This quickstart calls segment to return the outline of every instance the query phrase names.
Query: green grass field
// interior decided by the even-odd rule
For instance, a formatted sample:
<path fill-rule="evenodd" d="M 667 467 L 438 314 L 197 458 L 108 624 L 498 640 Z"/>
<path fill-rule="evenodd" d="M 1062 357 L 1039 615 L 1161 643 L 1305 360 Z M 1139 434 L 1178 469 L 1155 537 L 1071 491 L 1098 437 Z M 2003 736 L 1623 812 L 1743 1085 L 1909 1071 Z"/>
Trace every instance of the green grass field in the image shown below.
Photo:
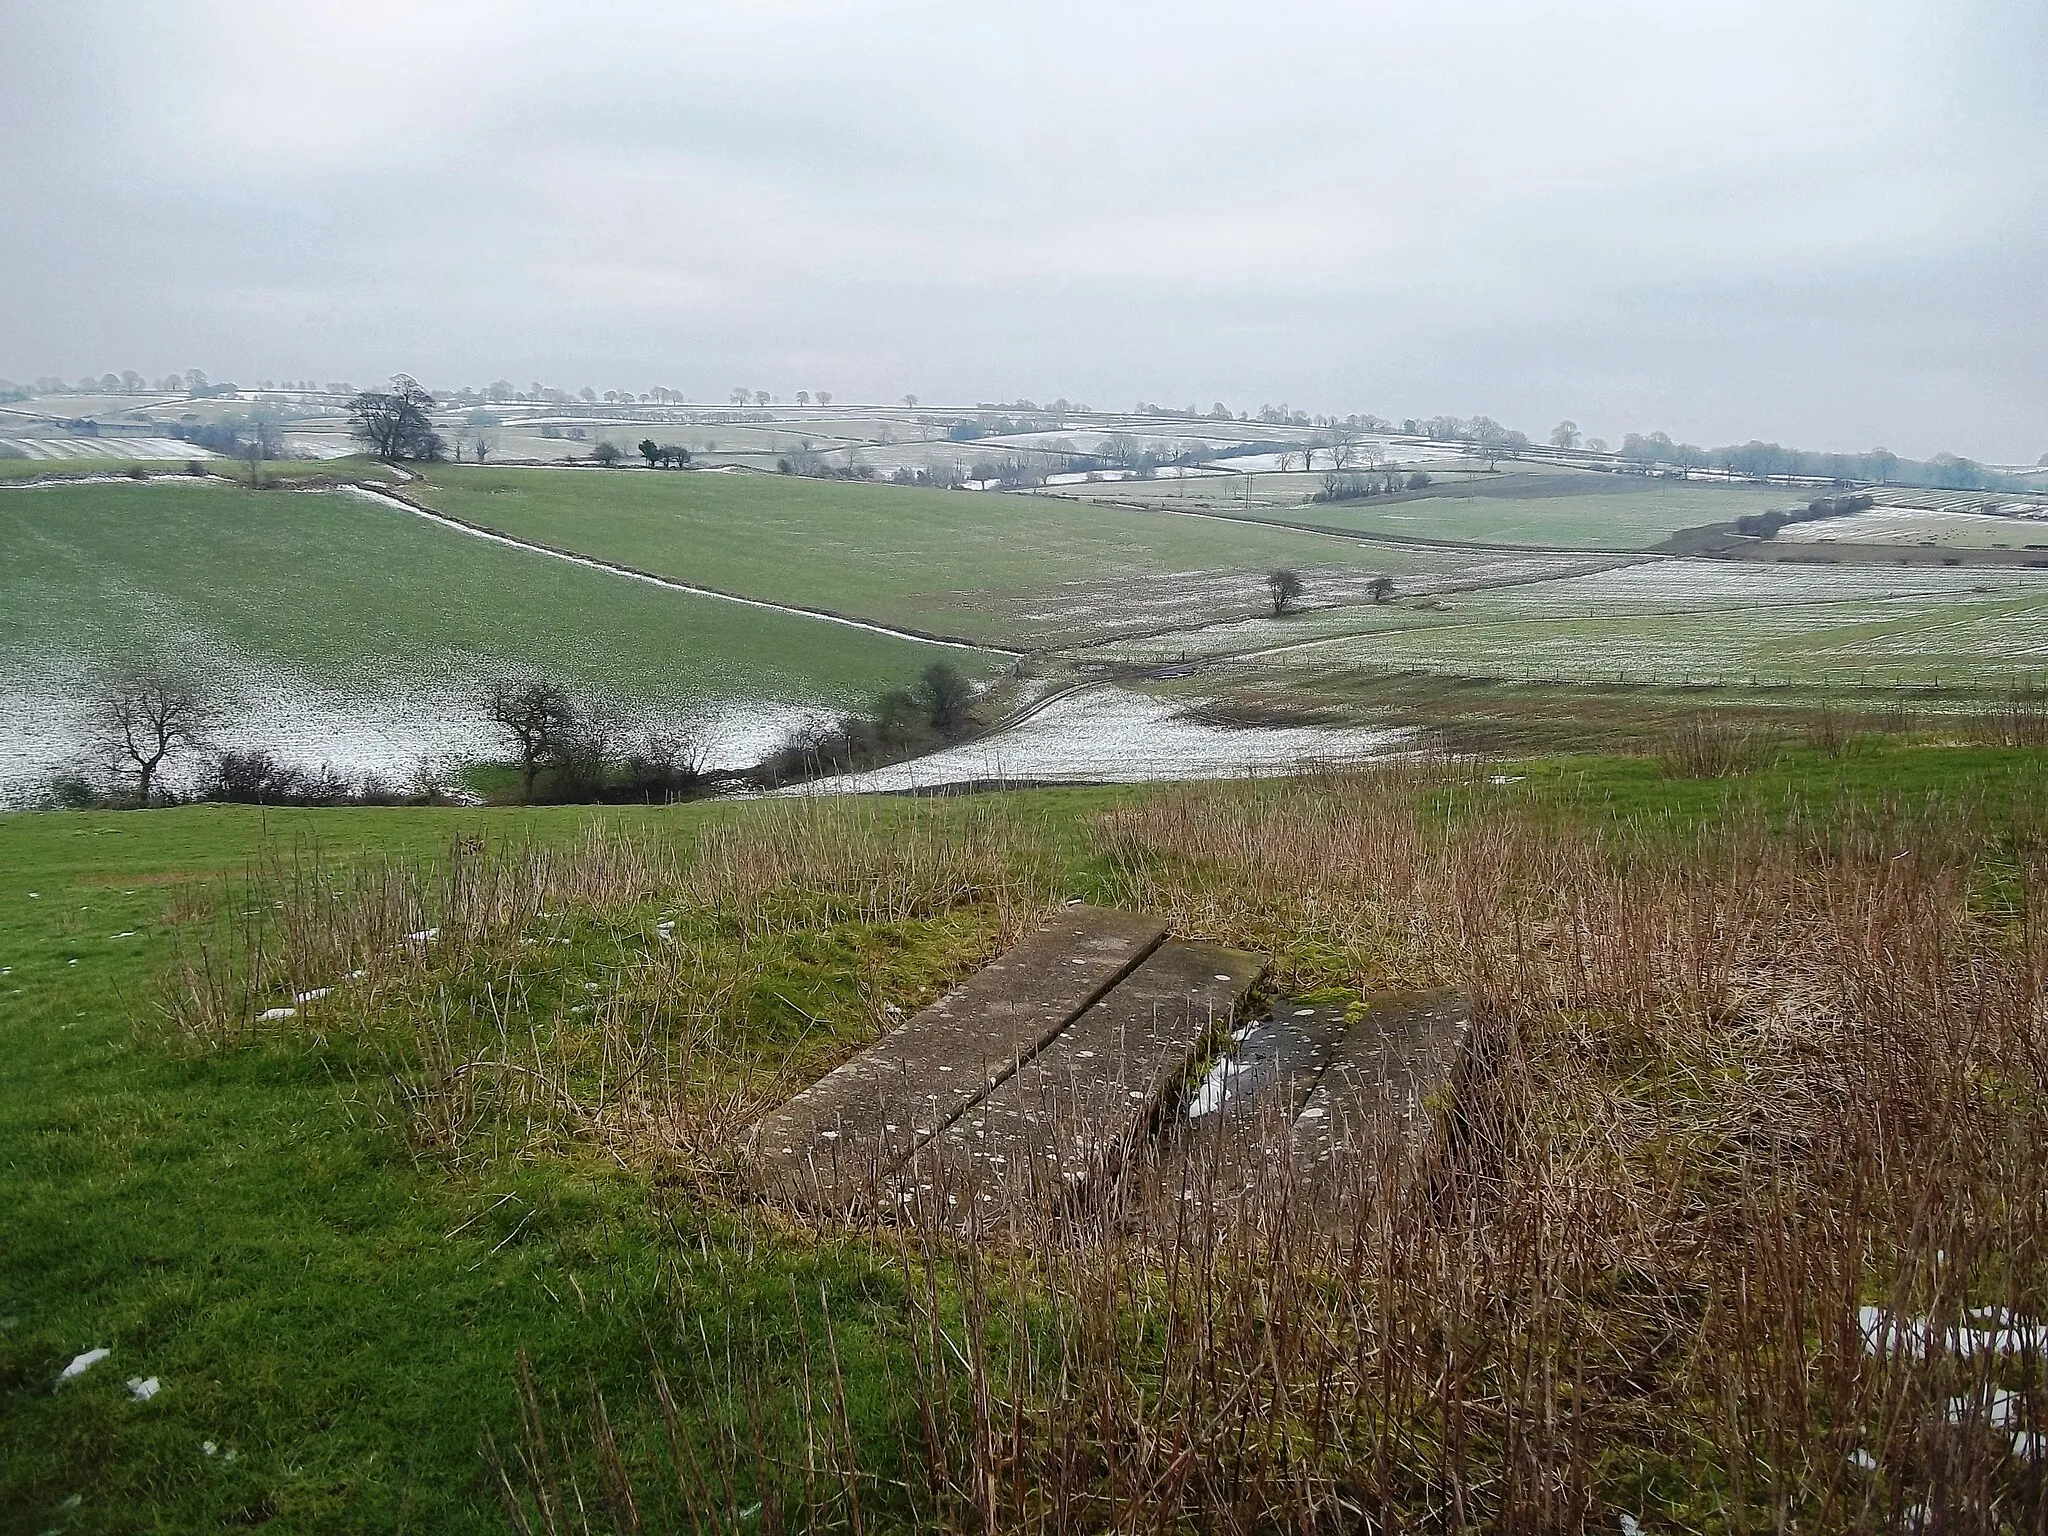
<path fill-rule="evenodd" d="M 1341 671 L 1415 671 L 1453 677 L 1610 684 L 1745 685 L 1751 681 L 1812 686 L 1940 685 L 1965 690 L 2029 685 L 2048 673 L 2048 577 L 2033 571 L 1892 567 L 1768 566 L 1692 559 L 1639 562 L 1591 574 L 1400 599 L 1385 606 L 1320 609 L 1099 647 L 1090 656 L 1153 667 L 1231 656 L 1246 658 L 1203 676 L 1224 692 L 1262 691 L 1291 677 L 1322 692 Z"/>
<path fill-rule="evenodd" d="M 1277 566 L 1295 566 L 1308 574 L 1437 573 L 1459 563 L 1425 551 L 1370 549 L 1305 535 L 1171 513 L 1092 507 L 1044 499 L 738 474 L 674 474 L 435 467 L 412 493 L 428 504 L 485 527 L 725 590 L 1016 647 L 1068 643 L 1155 624 L 1190 624 L 1252 612 L 1262 603 L 1264 574 Z"/>
<path fill-rule="evenodd" d="M 2009 602 L 1930 605 L 1907 616 L 1836 610 L 1642 618 L 1523 619 L 1488 622 L 1425 621 L 1414 628 L 1337 641 L 1276 659 L 1275 664 L 1317 670 L 1348 667 L 1433 671 L 1459 676 L 1569 681 L 1697 684 L 1759 682 L 1825 685 L 1942 684 L 1970 689 L 2037 683 L 2048 671 L 2048 601 L 2032 598 Z"/>
<path fill-rule="evenodd" d="M 1527 476 L 1501 486 L 1460 487 L 1413 497 L 1311 505 L 1264 514 L 1340 530 L 1407 537 L 1564 548 L 1637 549 L 1654 546 L 1681 528 L 1730 521 L 1745 514 L 1800 504 L 1801 492 L 1590 476 L 1548 477 L 1547 482 L 1531 482 Z"/>
<path fill-rule="evenodd" d="M 141 469 L 151 478 L 185 478 L 184 463 L 168 460 L 109 457 L 104 459 L 64 459 L 0 458 L 0 482 L 44 479 L 55 481 L 112 475 L 128 475 L 131 470 Z M 332 459 L 280 459 L 264 461 L 258 472 L 264 482 L 291 484 L 369 480 L 399 481 L 400 472 L 376 460 L 354 456 Z M 196 455 L 193 461 L 202 463 L 210 476 L 246 482 L 249 471 L 244 460 Z"/>
<path fill-rule="evenodd" d="M 1178 480 L 1164 479 L 1059 487 L 1056 496 L 1094 502 L 1129 501 L 1165 509 L 1206 510 L 1263 521 L 1305 525 L 1367 535 L 1543 548 L 1633 550 L 1653 547 L 1679 529 L 1732 520 L 1746 513 L 1800 505 L 1810 492 L 1569 472 L 1510 472 L 1497 476 L 1436 473 L 1437 484 L 1427 492 L 1323 504 L 1312 499 L 1324 486 L 1322 470 Z"/>
<path fill-rule="evenodd" d="M 857 1431 L 882 1442 L 898 1429 L 868 1318 L 892 1290 L 871 1262 L 824 1247 L 765 1248 L 715 1211 L 676 1203 L 657 1159 L 507 1158 L 468 1171 L 412 1160 L 384 1117 L 391 1112 L 376 1060 L 282 1045 L 193 1060 L 157 1032 L 151 977 L 168 962 L 175 902 L 273 851 L 430 857 L 459 836 L 565 844 L 593 825 L 679 837 L 747 808 L 700 806 L 660 811 L 260 811 L 208 806 L 155 814 L 0 814 L 0 1291 L 0 1530 L 104 1532 L 262 1524 L 287 1532 L 503 1529 L 479 1451 L 485 1431 L 516 1438 L 516 1360 L 523 1349 L 550 1391 L 600 1388 L 621 1405 L 646 1402 L 649 1335 L 672 1339 L 680 1319 L 770 1329 L 760 1357 L 788 1360 L 792 1285 L 815 1335 L 819 1287 L 829 1288 Z M 986 934 L 945 916 L 919 923 L 838 923 L 824 946 L 803 939 L 756 950 L 755 1007 L 764 1031 L 811 1015 L 846 1016 L 855 990 L 917 1002 L 978 955 Z M 624 950 L 646 943 L 646 920 L 574 930 L 554 969 L 562 988 L 616 975 Z M 95 1346 L 113 1354 L 79 1381 L 54 1389 L 64 1362 Z M 1068 816 L 1103 797 L 1084 791 L 1039 800 Z M 131 1401 L 125 1381 L 156 1376 L 163 1392 L 147 1404 Z"/>
<path fill-rule="evenodd" d="M 829 1301 L 854 1437 L 869 1464 L 889 1464 L 919 1433 L 896 1390 L 914 1332 L 901 1274 L 861 1244 L 800 1236 L 705 1197 L 644 1143 L 609 1156 L 599 1143 L 460 1161 L 407 1154 L 383 1062 L 343 1039 L 288 1034 L 216 1052 L 181 1047 L 160 1028 L 158 978 L 208 890 L 239 901 L 219 880 L 267 854 L 429 857 L 458 837 L 564 845 L 595 825 L 687 841 L 705 829 L 783 813 L 759 803 L 652 811 L 272 810 L 204 806 L 166 812 L 1 814 L 0 821 L 0 1398 L 0 1529 L 89 1533 L 260 1525 L 287 1532 L 506 1530 L 482 1453 L 518 1442 L 517 1372 L 524 1352 L 551 1414 L 601 1391 L 636 1466 L 659 1422 L 647 1377 L 650 1347 L 663 1358 L 691 1426 L 725 1409 L 725 1343 L 782 1387 L 823 1369 L 815 1342 Z M 1594 824 L 1706 821 L 1731 804 L 1840 816 L 1844 804 L 1985 802 L 2036 816 L 2048 794 L 2038 753 L 1878 746 L 1835 761 L 1788 750 L 1771 766 L 1734 780 L 1672 782 L 1645 760 L 1594 757 L 1513 765 L 1518 797 Z M 988 917 L 974 905 L 890 922 L 863 920 L 822 895 L 769 921 L 692 932 L 709 953 L 750 955 L 747 990 L 719 1006 L 737 1009 L 758 1048 L 805 1050 L 878 998 L 916 1005 L 985 953 Z M 1087 818 L 1155 792 L 1068 790 L 935 805 L 927 813 L 956 827 L 992 811 L 1009 817 L 1009 840 L 1047 849 L 1055 894 L 1100 897 L 1106 875 Z M 649 944 L 659 899 L 564 918 L 565 943 L 528 965 L 533 1007 L 620 979 Z M 112 1354 L 77 1381 L 56 1385 L 65 1361 L 92 1347 Z M 869 1528 L 898 1528 L 878 1487 Z M 140 1404 L 124 1383 L 151 1376 L 162 1391 Z"/>
<path fill-rule="evenodd" d="M 0 655 L 16 671 L 45 671 L 166 650 L 204 668 L 232 661 L 345 692 L 388 684 L 422 690 L 516 666 L 544 669 L 567 682 L 633 700 L 788 699 L 856 703 L 946 654 L 972 668 L 975 658 L 877 634 L 683 594 L 480 540 L 350 495 L 247 491 L 210 485 L 57 487 L 0 494 Z"/>

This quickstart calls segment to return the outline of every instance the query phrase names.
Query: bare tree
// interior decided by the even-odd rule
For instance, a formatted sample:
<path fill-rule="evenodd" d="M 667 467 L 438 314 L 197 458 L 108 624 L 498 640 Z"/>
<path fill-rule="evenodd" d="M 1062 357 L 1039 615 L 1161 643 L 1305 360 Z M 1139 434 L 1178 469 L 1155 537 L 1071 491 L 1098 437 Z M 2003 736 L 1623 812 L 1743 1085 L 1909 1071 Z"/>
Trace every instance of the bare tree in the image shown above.
<path fill-rule="evenodd" d="M 913 394 L 906 394 L 902 396 L 902 402 L 906 407 L 914 409 L 918 403 L 918 397 Z"/>
<path fill-rule="evenodd" d="M 1286 569 L 1278 569 L 1269 573 L 1266 579 L 1274 616 L 1284 615 L 1301 595 L 1304 589 L 1303 582 L 1296 572 Z"/>
<path fill-rule="evenodd" d="M 96 708 L 98 723 L 96 743 L 118 776 L 135 778 L 137 804 L 147 805 L 162 765 L 175 754 L 202 746 L 211 711 L 201 687 L 193 680 L 153 669 L 139 668 L 116 673 L 103 687 Z"/>
<path fill-rule="evenodd" d="M 818 391 L 816 394 L 816 400 L 822 406 L 828 406 L 831 404 L 833 397 L 832 393 L 828 391 Z"/>
<path fill-rule="evenodd" d="M 446 447 L 445 441 L 433 428 L 428 413 L 433 407 L 433 397 L 407 375 L 394 376 L 390 391 L 362 391 L 350 401 L 349 425 L 351 433 L 381 459 L 438 459 Z"/>
<path fill-rule="evenodd" d="M 1391 578 L 1385 575 L 1377 575 L 1367 584 L 1367 591 L 1372 603 L 1376 605 L 1385 603 L 1393 597 L 1395 590 L 1395 584 Z"/>
<path fill-rule="evenodd" d="M 1577 447 L 1580 439 L 1580 429 L 1575 421 L 1567 419 L 1560 422 L 1552 430 L 1548 439 L 1552 446 L 1561 450 L 1569 450 Z"/>
<path fill-rule="evenodd" d="M 625 780 L 620 787 L 633 798 L 651 803 L 665 803 L 684 796 L 700 785 L 708 772 L 707 745 L 702 736 L 687 723 L 664 723 L 646 727 L 624 754 L 622 765 Z"/>
<path fill-rule="evenodd" d="M 521 770 L 523 798 L 531 802 L 539 772 L 559 758 L 578 728 L 575 707 L 561 688 L 547 682 L 516 683 L 503 680 L 494 687 L 487 711 L 517 753 Z"/>
<path fill-rule="evenodd" d="M 797 405 L 807 407 L 811 399 L 810 393 L 806 390 L 800 389 L 796 393 L 795 397 Z"/>

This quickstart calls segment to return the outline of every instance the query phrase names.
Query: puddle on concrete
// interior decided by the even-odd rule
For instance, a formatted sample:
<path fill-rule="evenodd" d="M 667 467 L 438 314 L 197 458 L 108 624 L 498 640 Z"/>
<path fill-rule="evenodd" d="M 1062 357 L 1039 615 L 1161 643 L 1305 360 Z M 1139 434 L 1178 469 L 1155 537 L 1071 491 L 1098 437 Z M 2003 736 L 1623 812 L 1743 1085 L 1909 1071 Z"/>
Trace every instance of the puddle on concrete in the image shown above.
<path fill-rule="evenodd" d="M 1197 1125 L 1259 1115 L 1270 1109 L 1291 1117 L 1327 1065 L 1331 1050 L 1346 1029 L 1342 1009 L 1290 1000 L 1276 1004 L 1266 1017 L 1233 1031 L 1228 1047 L 1218 1056 L 1187 1101 L 1186 1120 Z"/>

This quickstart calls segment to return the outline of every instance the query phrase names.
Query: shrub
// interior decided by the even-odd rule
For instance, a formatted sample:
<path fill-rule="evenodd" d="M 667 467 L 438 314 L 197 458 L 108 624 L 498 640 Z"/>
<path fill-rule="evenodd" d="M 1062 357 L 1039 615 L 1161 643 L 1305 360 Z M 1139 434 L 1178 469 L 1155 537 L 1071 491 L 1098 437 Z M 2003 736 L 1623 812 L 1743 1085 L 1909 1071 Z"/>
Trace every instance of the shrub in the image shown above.
<path fill-rule="evenodd" d="M 1684 779 L 1718 779 L 1764 766 L 1773 759 L 1780 743 L 1775 733 L 1741 721 L 1721 716 L 1703 714 L 1688 718 L 1671 729 L 1653 752 L 1666 777 Z"/>

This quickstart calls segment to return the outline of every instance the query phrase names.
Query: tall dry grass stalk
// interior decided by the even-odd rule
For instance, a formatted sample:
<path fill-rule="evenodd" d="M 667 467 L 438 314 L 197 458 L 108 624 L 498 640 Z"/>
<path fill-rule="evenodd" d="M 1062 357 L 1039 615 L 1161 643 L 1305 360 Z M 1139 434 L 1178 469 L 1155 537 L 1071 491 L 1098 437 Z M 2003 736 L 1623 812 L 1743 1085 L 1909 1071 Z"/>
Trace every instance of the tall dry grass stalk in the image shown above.
<path fill-rule="evenodd" d="M 804 1336 L 799 1387 L 761 1368 L 746 1335 L 685 1327 L 696 1364 L 663 1350 L 651 1460 L 598 1400 L 568 1411 L 529 1388 L 527 1424 L 496 1465 L 510 1520 L 532 1530 L 1306 1531 L 1613 1528 L 1624 1513 L 1651 1530 L 2043 1530 L 2048 1330 L 2048 841 L 1967 807 L 1881 808 L 1646 830 L 1569 818 L 1457 766 L 1424 766 L 1161 791 L 1099 818 L 1090 893 L 1171 918 L 1176 932 L 1271 954 L 1277 988 L 1461 986 L 1473 1000 L 1475 1045 L 1423 1146 L 1386 1145 L 1319 1172 L 1294 1168 L 1275 1124 L 1243 1143 L 1176 1135 L 1153 1141 L 1104 1201 L 1016 1205 L 966 1227 L 941 1211 L 814 1237 L 888 1275 L 893 1414 L 852 1427 L 837 1323 Z M 611 1135 L 662 1116 L 704 1128 L 698 1157 L 715 1167 L 736 1127 L 788 1085 L 763 1084 L 728 1029 L 729 950 L 622 965 L 602 1002 L 617 1025 L 537 1024 L 508 961 L 541 918 L 655 889 L 762 937 L 836 910 L 886 919 L 986 907 L 1014 928 L 1054 894 L 1039 833 L 991 808 L 796 804 L 717 830 L 673 865 L 656 849 L 545 865 L 469 850 L 420 885 L 368 873 L 265 886 L 223 919 L 242 939 L 220 974 L 296 981 L 332 966 L 393 967 L 391 1000 L 446 995 L 447 1048 L 422 1024 L 394 1076 L 422 1085 L 414 1132 L 471 1146 L 522 1115 L 517 1136 Z M 172 1009 L 199 1038 L 246 1038 L 250 982 L 231 1010 L 192 963 Z M 453 910 L 453 944 L 408 948 L 401 935 Z M 801 1240 L 782 1216 L 734 1212 L 771 1244 Z"/>
<path fill-rule="evenodd" d="M 1768 765 L 1783 742 L 1778 731 L 1762 724 L 1705 712 L 1683 719 L 1667 730 L 1652 751 L 1667 777 L 1678 779 L 1719 779 Z"/>
<path fill-rule="evenodd" d="M 1476 1002 L 1478 1046 L 1427 1147 L 1389 1146 L 1311 1178 L 1279 1150 L 1169 1141 L 1102 1206 L 1009 1208 L 962 1233 L 940 1203 L 871 1237 L 908 1297 L 905 1451 L 867 1475 L 895 1479 L 921 1528 L 982 1531 L 1611 1529 L 1624 1513 L 1651 1529 L 2040 1529 L 2048 1299 L 2048 1057 L 2038 851 L 1961 808 L 1726 823 L 1681 835 L 1561 825 L 1456 772 L 1412 771 L 1170 791 L 1101 820 L 1114 891 L 1193 935 L 1268 948 L 1286 986 L 1463 984 Z M 809 1503 L 785 1476 L 754 1488 L 785 1529 L 850 1529 L 844 1503 Z M 2009 913 L 1976 902 L 1988 857 L 2019 894 Z"/>
<path fill-rule="evenodd" d="M 305 850 L 272 857 L 187 917 L 158 1000 L 172 1038 L 202 1051 L 277 1040 L 346 1043 L 388 1086 L 361 1101 L 392 1119 L 418 1152 L 458 1162 L 593 1140 L 618 1152 L 653 1149 L 710 1179 L 729 1178 L 739 1161 L 741 1136 L 767 1104 L 795 1089 L 746 1029 L 744 1000 L 760 982 L 760 951 L 777 938 L 838 923 L 901 924 L 969 907 L 986 914 L 991 951 L 1027 930 L 1057 897 L 1042 851 L 998 810 L 835 799 L 767 805 L 679 850 L 658 838 L 621 836 L 600 826 L 560 848 L 459 839 L 438 859 L 335 862 Z M 859 1029 L 873 1035 L 888 1026 L 887 1000 L 863 987 Z M 563 946 L 583 964 L 573 989 L 556 974 Z M 589 950 L 605 957 L 588 982 Z"/>
<path fill-rule="evenodd" d="M 2037 748 L 2048 746 L 2048 689 L 2031 687 L 2014 689 L 1997 700 L 1991 707 L 1966 717 L 1966 730 L 1969 738 L 1991 745 L 2013 748 Z"/>
<path fill-rule="evenodd" d="M 794 919 L 821 897 L 846 905 L 861 922 L 891 922 L 926 917 L 978 902 L 993 905 L 1005 940 L 1017 938 L 1059 899 L 1056 875 L 1036 832 L 999 804 L 982 798 L 963 803 L 814 796 L 789 798 L 752 807 L 752 815 L 706 829 L 696 846 L 691 877 L 700 897 L 760 932 Z"/>

